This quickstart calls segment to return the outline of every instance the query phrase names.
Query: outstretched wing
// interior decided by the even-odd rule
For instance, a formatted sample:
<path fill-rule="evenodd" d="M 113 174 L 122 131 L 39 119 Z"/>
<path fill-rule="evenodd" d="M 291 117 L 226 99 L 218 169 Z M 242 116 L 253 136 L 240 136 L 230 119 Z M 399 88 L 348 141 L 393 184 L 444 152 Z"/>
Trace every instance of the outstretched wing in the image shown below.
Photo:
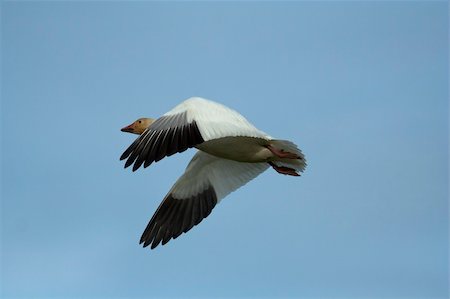
<path fill-rule="evenodd" d="M 125 168 L 133 164 L 133 171 L 137 170 L 143 163 L 146 168 L 152 163 L 179 152 L 183 152 L 187 149 L 209 140 L 230 136 L 242 136 L 266 138 L 271 137 L 259 130 L 250 123 L 241 115 L 237 112 L 222 105 L 202 98 L 190 98 L 177 106 L 152 123 L 147 130 L 130 145 L 120 158 L 122 160 L 126 159 Z"/>
<path fill-rule="evenodd" d="M 171 239 L 177 238 L 181 233 L 189 231 L 192 227 L 198 224 L 209 215 L 216 204 L 227 195 L 245 184 L 256 177 L 270 166 L 266 163 L 244 163 L 223 159 L 213 156 L 199 150 L 189 164 L 185 172 L 177 181 L 166 196 L 154 214 L 142 235 L 140 242 L 145 247 L 151 244 L 152 249 L 160 244 L 164 245 Z"/>
<path fill-rule="evenodd" d="M 205 141 L 199 131 L 196 121 L 194 120 L 190 122 L 187 121 L 187 111 L 178 114 L 162 116 L 153 122 L 146 131 L 135 140 L 120 157 L 120 161 L 126 159 L 125 168 L 133 164 L 133 171 L 137 170 L 143 163 L 146 168 L 153 162 L 156 162 L 167 156 L 173 155 L 178 152 L 182 152 L 189 148 L 201 143 Z"/>

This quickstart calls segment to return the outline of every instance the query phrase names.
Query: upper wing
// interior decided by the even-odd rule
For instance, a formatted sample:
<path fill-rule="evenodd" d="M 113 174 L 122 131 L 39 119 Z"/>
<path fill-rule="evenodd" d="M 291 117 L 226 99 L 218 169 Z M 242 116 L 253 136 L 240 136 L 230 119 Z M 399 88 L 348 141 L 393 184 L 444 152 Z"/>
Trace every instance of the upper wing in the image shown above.
<path fill-rule="evenodd" d="M 248 182 L 266 170 L 270 166 L 266 163 L 244 163 L 223 159 L 213 156 L 199 150 L 189 164 L 185 172 L 177 181 L 166 196 L 154 214 L 142 235 L 140 242 L 145 247 L 151 244 L 152 249 L 156 247 L 162 240 L 162 245 L 166 244 L 169 240 L 177 238 L 181 233 L 186 232 L 199 223 L 210 214 L 215 205 L 223 198 L 227 195 Z"/>
<path fill-rule="evenodd" d="M 179 113 L 172 115 L 164 115 L 153 122 L 144 133 L 139 136 L 125 151 L 120 158 L 120 160 L 128 158 L 125 164 L 125 168 L 134 163 L 133 167 L 133 171 L 137 170 L 144 162 L 144 167 L 148 167 L 152 162 L 160 160 L 166 156 L 170 156 L 177 152 L 181 152 L 200 143 L 204 142 L 195 120 L 187 122 L 187 111 Z"/>
<path fill-rule="evenodd" d="M 133 167 L 133 171 L 137 170 L 143 163 L 146 168 L 153 162 L 195 146 L 205 141 L 230 136 L 243 136 L 265 138 L 271 137 L 259 130 L 250 123 L 241 115 L 235 111 L 218 103 L 213 102 L 202 98 L 190 98 L 177 106 L 153 122 L 145 132 L 134 141 L 120 157 L 121 160 L 128 158 L 124 166 L 127 167 L 134 163 Z"/>

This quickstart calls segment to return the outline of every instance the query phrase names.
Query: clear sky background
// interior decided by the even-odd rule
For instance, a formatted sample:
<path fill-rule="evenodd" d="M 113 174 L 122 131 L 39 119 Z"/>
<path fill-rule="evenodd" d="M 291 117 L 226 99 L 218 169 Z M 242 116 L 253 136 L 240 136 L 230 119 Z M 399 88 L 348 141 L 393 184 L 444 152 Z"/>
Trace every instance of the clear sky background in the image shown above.
<path fill-rule="evenodd" d="M 2 65 L 1 136 L 2 140 L 1 285 L 3 298 L 283 298 L 448 298 L 448 2 L 274 2 L 1 2 Z M 234 108 L 268 134 L 296 142 L 309 160 L 307 170 L 301 178 L 281 176 L 271 169 L 223 200 L 208 218 L 190 232 L 153 251 L 138 246 L 140 236 L 158 204 L 183 171 L 195 150 L 186 151 L 133 173 L 118 158 L 135 137 L 118 130 L 141 116 L 157 117 L 190 96 L 202 96 Z"/>

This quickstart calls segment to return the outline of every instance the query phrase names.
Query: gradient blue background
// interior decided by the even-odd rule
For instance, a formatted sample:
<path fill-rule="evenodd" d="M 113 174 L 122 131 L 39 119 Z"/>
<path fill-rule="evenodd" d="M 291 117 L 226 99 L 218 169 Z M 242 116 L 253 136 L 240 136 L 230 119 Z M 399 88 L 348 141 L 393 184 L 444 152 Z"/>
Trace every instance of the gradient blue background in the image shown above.
<path fill-rule="evenodd" d="M 2 104 L 1 108 L 2 190 L 2 297 L 7 298 L 208 298 L 217 297 L 290 298 L 448 298 L 448 2 L 169 2 L 2 2 Z M 284 177 L 270 170 L 226 198 L 204 222 L 180 238 L 152 251 L 139 247 L 138 239 L 158 204 L 186 166 L 194 150 L 171 157 L 133 174 L 118 158 L 135 137 L 118 130 L 141 116 L 158 117 L 186 98 L 194 95 L 209 98 L 238 110 L 261 129 L 278 138 L 294 140 L 303 150 L 310 164 L 302 178 Z"/>

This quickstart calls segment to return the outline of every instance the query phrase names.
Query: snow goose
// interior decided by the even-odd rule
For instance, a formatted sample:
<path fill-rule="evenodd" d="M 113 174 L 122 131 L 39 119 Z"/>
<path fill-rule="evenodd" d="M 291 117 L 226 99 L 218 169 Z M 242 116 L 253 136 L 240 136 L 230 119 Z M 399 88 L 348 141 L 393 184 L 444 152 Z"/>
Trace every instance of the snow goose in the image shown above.
<path fill-rule="evenodd" d="M 236 111 L 218 103 L 198 97 L 194 97 L 184 101 L 158 119 L 141 118 L 120 130 L 140 135 L 125 151 L 119 159 L 126 159 L 125 168 L 132 165 L 133 172 L 141 166 L 147 167 L 152 163 L 192 147 L 199 149 L 188 165 L 184 173 L 176 182 L 165 197 L 151 219 L 142 235 L 140 242 L 145 247 L 149 245 L 153 249 L 160 244 L 164 245 L 171 239 L 177 238 L 181 233 L 185 233 L 209 215 L 216 204 L 227 195 L 256 177 L 270 167 L 282 174 L 296 176 L 306 167 L 305 157 L 293 142 L 275 139 L 255 127 Z"/>

